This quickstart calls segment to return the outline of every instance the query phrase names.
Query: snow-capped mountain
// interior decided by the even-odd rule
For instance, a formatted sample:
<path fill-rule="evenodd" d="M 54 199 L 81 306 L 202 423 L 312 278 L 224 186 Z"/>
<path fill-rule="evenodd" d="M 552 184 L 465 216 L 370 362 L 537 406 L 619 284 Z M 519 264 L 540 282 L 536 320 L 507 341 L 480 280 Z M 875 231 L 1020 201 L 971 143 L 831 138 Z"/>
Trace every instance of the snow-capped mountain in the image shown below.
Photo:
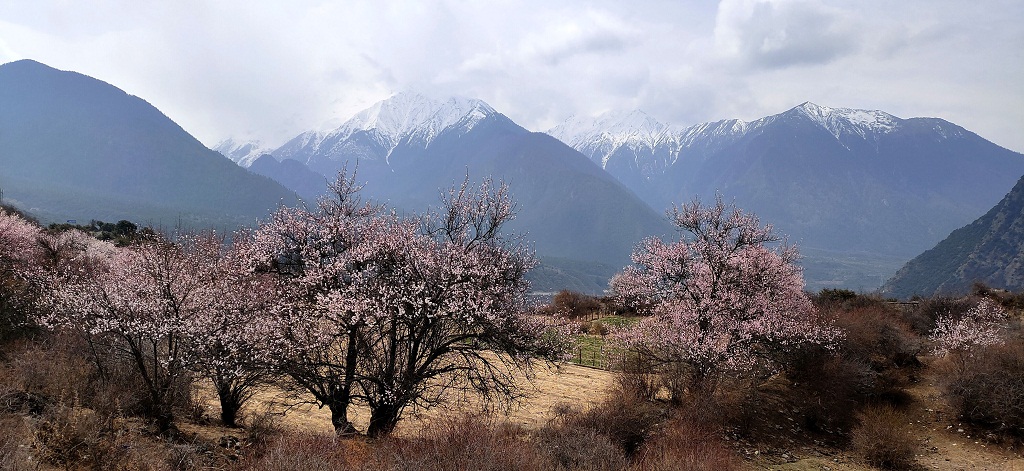
<path fill-rule="evenodd" d="M 253 162 L 263 155 L 271 153 L 272 149 L 263 145 L 260 141 L 256 140 L 242 141 L 229 138 L 218 143 L 213 149 L 233 161 L 240 166 L 245 168 L 249 168 Z"/>
<path fill-rule="evenodd" d="M 640 147 L 653 148 L 667 140 L 672 140 L 673 136 L 668 127 L 642 111 L 637 110 L 627 113 L 609 111 L 596 118 L 572 117 L 560 125 L 548 131 L 550 135 L 574 147 L 580 147 L 588 150 L 584 154 L 591 157 L 625 145 Z"/>
<path fill-rule="evenodd" d="M 756 213 L 805 248 L 809 279 L 842 281 L 819 269 L 862 270 L 864 259 L 874 257 L 881 261 L 865 272 L 864 283 L 845 286 L 870 290 L 885 280 L 904 260 L 933 245 L 952 230 L 974 220 L 997 202 L 1024 172 L 1024 156 L 999 147 L 954 124 L 935 118 L 900 118 L 881 111 L 826 107 L 807 102 L 784 112 L 752 121 L 726 120 L 685 127 L 665 125 L 639 112 L 621 115 L 608 114 L 594 120 L 574 118 L 548 132 L 583 153 L 658 210 L 699 197 L 708 200 L 719 194 Z"/>
<path fill-rule="evenodd" d="M 464 98 L 451 98 L 445 101 L 435 100 L 416 93 L 399 93 L 360 112 L 335 130 L 327 132 L 311 131 L 299 135 L 272 153 L 278 160 L 293 159 L 304 163 L 309 167 L 326 175 L 333 175 L 347 160 L 387 160 L 391 153 L 401 144 L 425 148 L 443 132 L 468 132 L 482 120 L 499 114 L 491 106 L 480 100 Z"/>
<path fill-rule="evenodd" d="M 806 102 L 788 111 L 749 122 L 734 119 L 705 123 L 684 127 L 666 125 L 639 110 L 628 113 L 608 112 L 596 118 L 572 117 L 546 132 L 554 137 L 575 148 L 607 170 L 613 157 L 625 148 L 648 180 L 675 163 L 684 151 L 691 148 L 720 146 L 732 142 L 749 133 L 755 133 L 777 121 L 802 117 L 830 133 L 845 146 L 852 140 L 877 140 L 881 135 L 896 131 L 903 120 L 883 111 L 825 107 Z M 954 134 L 959 131 L 949 129 Z"/>
<path fill-rule="evenodd" d="M 325 176 L 329 181 L 345 166 L 363 184 L 362 196 L 386 203 L 400 211 L 421 211 L 438 203 L 439 192 L 469 179 L 475 183 L 489 177 L 507 182 L 519 209 L 511 228 L 531 240 L 542 262 L 534 287 L 543 290 L 568 288 L 597 293 L 606 288 L 608 279 L 627 262 L 633 246 L 645 237 L 672 232 L 666 220 L 614 178 L 577 151 L 546 134 L 527 131 L 480 100 L 461 98 L 436 100 L 412 93 L 401 93 L 362 111 L 331 132 L 304 132 L 270 154 L 276 159 L 260 158 L 249 169 L 279 181 L 307 199 L 311 188 L 325 189 Z"/>
<path fill-rule="evenodd" d="M 832 108 L 805 102 L 792 110 L 788 113 L 800 113 L 831 133 L 839 140 L 853 136 L 858 136 L 864 139 L 876 138 L 880 135 L 896 131 L 899 124 L 903 120 L 885 112 L 876 110 L 862 110 L 846 108 Z M 761 125 L 775 117 L 771 117 L 755 122 L 755 126 Z"/>

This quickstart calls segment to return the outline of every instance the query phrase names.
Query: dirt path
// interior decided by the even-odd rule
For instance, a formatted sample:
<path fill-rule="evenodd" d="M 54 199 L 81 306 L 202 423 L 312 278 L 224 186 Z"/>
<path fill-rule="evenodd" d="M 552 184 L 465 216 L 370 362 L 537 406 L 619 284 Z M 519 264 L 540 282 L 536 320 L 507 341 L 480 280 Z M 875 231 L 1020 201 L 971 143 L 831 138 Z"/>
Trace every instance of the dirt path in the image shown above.
<path fill-rule="evenodd" d="M 958 471 L 963 470 L 1024 471 L 1024 456 L 992 441 L 992 437 L 977 436 L 970 428 L 958 422 L 956 415 L 943 398 L 935 379 L 938 373 L 934 366 L 923 371 L 922 379 L 907 390 L 914 400 L 907 409 L 910 431 L 918 445 L 916 460 L 918 470 Z M 779 463 L 777 458 L 757 459 L 748 462 L 749 469 L 761 469 L 803 471 L 863 471 L 875 469 L 862 463 L 856 455 L 845 451 L 811 448 L 794 452 L 795 457 L 788 463 Z"/>
<path fill-rule="evenodd" d="M 1024 457 L 1017 453 L 1002 446 L 983 436 L 978 436 L 967 427 L 957 421 L 956 415 L 943 399 L 932 372 L 908 390 L 915 400 L 909 412 L 912 420 L 911 425 L 919 446 L 917 461 L 924 469 L 943 470 L 1016 470 L 1024 471 Z"/>

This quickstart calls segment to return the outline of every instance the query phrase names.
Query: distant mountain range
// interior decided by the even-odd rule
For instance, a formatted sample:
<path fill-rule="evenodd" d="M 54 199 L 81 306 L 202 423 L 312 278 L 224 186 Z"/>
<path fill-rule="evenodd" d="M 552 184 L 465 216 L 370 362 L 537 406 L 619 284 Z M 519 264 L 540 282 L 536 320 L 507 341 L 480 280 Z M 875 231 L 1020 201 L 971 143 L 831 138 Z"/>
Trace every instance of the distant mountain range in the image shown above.
<path fill-rule="evenodd" d="M 603 167 L 653 207 L 660 210 L 696 197 L 711 201 L 718 194 L 755 213 L 799 244 L 805 256 L 806 275 L 811 288 L 836 285 L 872 291 L 907 259 L 934 245 L 952 230 L 976 218 L 994 205 L 1024 172 L 1024 156 L 998 146 L 954 124 L 935 118 L 902 119 L 884 112 L 827 107 L 806 103 L 782 113 L 753 121 L 727 120 L 681 128 L 665 125 L 639 111 L 626 114 L 610 113 L 596 119 L 572 119 L 548 131 Z"/>
<path fill-rule="evenodd" d="M 1024 171 L 1024 156 L 995 145 L 958 126 L 937 118 L 902 119 L 881 111 L 832 108 L 805 103 L 783 113 L 752 121 L 726 120 L 681 128 L 664 124 L 640 111 L 607 114 L 597 118 L 571 118 L 547 133 L 576 149 L 658 212 L 697 197 L 709 202 L 718 194 L 761 217 L 800 246 L 809 289 L 836 286 L 872 291 L 910 258 L 935 244 L 953 229 L 972 220 L 992 206 Z M 283 164 L 302 164 L 327 177 L 343 165 L 356 163 L 370 193 L 402 207 L 421 208 L 434 186 L 466 174 L 466 170 L 437 173 L 466 144 L 450 137 L 468 135 L 482 122 L 500 115 L 502 126 L 530 135 L 482 101 L 467 99 L 437 101 L 404 92 L 365 110 L 332 132 L 307 131 L 270 153 Z M 529 226 L 540 251 L 575 258 L 594 253 L 589 246 L 549 245 L 541 228 Z M 258 143 L 250 145 L 229 142 L 217 147 L 242 165 L 251 160 L 252 148 L 267 153 Z M 488 142 L 494 134 L 474 132 L 480 143 L 477 152 L 492 155 L 482 161 L 493 161 L 503 141 Z M 249 167 L 255 171 L 282 181 L 295 178 L 278 169 Z M 665 229 L 646 228 L 632 235 L 660 233 Z M 401 174 L 423 177 L 404 181 Z M 553 162 L 555 157 L 538 157 L 539 161 Z M 295 182 L 286 185 L 303 194 Z M 527 192 L 546 191 L 534 185 Z"/>
<path fill-rule="evenodd" d="M 1024 178 L 1021 178 L 1009 193 L 987 213 L 972 223 L 956 230 L 934 247 L 914 258 L 896 273 L 880 290 L 885 295 L 905 299 L 915 295 L 925 296 L 938 295 L 959 295 L 968 293 L 975 282 L 981 282 L 991 287 L 1016 291 L 1024 291 Z"/>
<path fill-rule="evenodd" d="M 151 105 L 108 84 L 76 73 L 58 71 L 31 60 L 0 65 L 0 185 L 5 203 L 12 203 L 50 222 L 74 219 L 133 220 L 144 224 L 231 227 L 252 223 L 278 206 L 316 198 L 341 168 L 357 169 L 367 197 L 386 202 L 401 212 L 419 211 L 437 203 L 439 191 L 468 179 L 477 182 L 488 176 L 508 182 L 519 206 L 513 229 L 531 241 L 545 264 L 533 273 L 539 290 L 569 288 L 592 292 L 603 290 L 609 277 L 628 263 L 632 247 L 645 236 L 675 236 L 662 213 L 673 203 L 720 195 L 762 218 L 800 245 L 809 289 L 833 286 L 872 291 L 908 260 L 992 208 L 1024 172 L 1024 156 L 999 147 L 954 124 L 935 118 L 902 119 L 883 112 L 822 107 L 808 102 L 780 114 L 749 122 L 729 120 L 681 128 L 666 125 L 640 112 L 570 120 L 544 134 L 526 130 L 482 101 L 462 98 L 434 100 L 410 93 L 398 94 L 363 111 L 333 131 L 304 133 L 275 149 L 256 143 L 225 142 L 212 152 Z M 934 278 L 951 272 L 962 278 L 982 277 L 1006 255 L 954 254 L 946 248 L 942 260 L 973 260 L 976 265 L 931 265 Z M 987 236 L 978 242 L 982 248 L 1009 244 L 1003 237 Z M 996 226 L 1009 219 L 1012 208 L 998 213 Z M 1017 226 L 999 226 L 1004 233 Z"/>
<path fill-rule="evenodd" d="M 0 186 L 5 200 L 47 221 L 100 219 L 110 221 L 126 219 L 171 229 L 180 224 L 192 227 L 233 227 L 254 222 L 257 217 L 266 217 L 278 204 L 296 204 L 295 193 L 270 179 L 246 171 L 205 146 L 148 103 L 109 84 L 77 73 L 60 71 L 29 59 L 0 65 Z"/>
<path fill-rule="evenodd" d="M 437 204 L 440 191 L 461 183 L 467 178 L 476 183 L 489 176 L 508 182 L 519 212 L 510 227 L 530 239 L 545 266 L 537 275 L 552 279 L 537 283 L 541 288 L 556 289 L 554 282 L 567 283 L 573 288 L 591 292 L 604 290 L 611 275 L 628 263 L 633 246 L 645 236 L 670 234 L 672 230 L 663 215 L 652 210 L 632 192 L 578 152 L 546 134 L 527 131 L 480 100 L 452 98 L 443 102 L 408 93 L 398 94 L 362 112 L 332 132 L 305 132 L 270 153 L 279 161 L 277 167 L 264 156 L 251 162 L 250 170 L 275 178 L 301 194 L 306 191 L 299 186 L 311 181 L 323 188 L 325 177 L 334 177 L 342 167 L 357 171 L 358 180 L 365 183 L 363 194 L 404 211 L 420 211 Z M 225 143 L 217 147 L 230 153 L 232 149 L 245 149 L 244 145 Z M 302 165 L 314 172 L 303 172 Z"/>

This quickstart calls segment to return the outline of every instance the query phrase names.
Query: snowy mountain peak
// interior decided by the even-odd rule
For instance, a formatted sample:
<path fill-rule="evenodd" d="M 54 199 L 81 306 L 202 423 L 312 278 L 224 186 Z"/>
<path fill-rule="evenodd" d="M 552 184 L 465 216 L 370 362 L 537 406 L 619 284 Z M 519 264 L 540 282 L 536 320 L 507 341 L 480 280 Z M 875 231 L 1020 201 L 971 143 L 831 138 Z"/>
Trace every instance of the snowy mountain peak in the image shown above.
<path fill-rule="evenodd" d="M 574 147 L 578 144 L 600 140 L 614 147 L 628 144 L 641 145 L 653 147 L 662 139 L 668 131 L 668 127 L 640 110 L 636 110 L 629 112 L 607 112 L 595 118 L 572 116 L 561 124 L 547 131 L 548 134 Z"/>
<path fill-rule="evenodd" d="M 893 130 L 899 123 L 900 119 L 885 112 L 874 110 L 864 110 L 845 108 L 833 108 L 819 105 L 809 102 L 804 103 L 783 114 L 794 113 L 801 114 L 828 130 L 839 139 L 842 135 L 851 133 L 864 137 L 873 134 L 882 134 Z"/>
<path fill-rule="evenodd" d="M 360 112 L 331 134 L 347 136 L 358 131 L 375 131 L 389 147 L 393 147 L 406 137 L 415 136 L 431 139 L 449 127 L 459 123 L 466 131 L 481 120 L 497 113 L 491 106 L 480 100 L 460 97 L 452 98 L 442 102 L 416 93 L 401 92 Z"/>
<path fill-rule="evenodd" d="M 219 142 L 213 149 L 233 161 L 240 166 L 247 168 L 257 159 L 264 154 L 269 154 L 272 149 L 264 146 L 260 141 L 256 140 L 243 141 L 230 138 Z"/>

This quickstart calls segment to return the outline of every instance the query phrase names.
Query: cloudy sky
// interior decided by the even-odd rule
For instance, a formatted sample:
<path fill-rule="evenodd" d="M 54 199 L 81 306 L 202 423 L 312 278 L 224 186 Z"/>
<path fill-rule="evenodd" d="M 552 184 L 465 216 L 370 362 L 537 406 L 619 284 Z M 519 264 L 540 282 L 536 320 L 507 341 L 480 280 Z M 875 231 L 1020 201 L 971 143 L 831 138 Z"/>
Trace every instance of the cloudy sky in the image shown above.
<path fill-rule="evenodd" d="M 149 101 L 209 146 L 227 137 L 260 139 L 273 146 L 303 131 L 340 123 L 358 111 L 401 90 L 414 90 L 436 97 L 458 95 L 482 99 L 530 130 L 546 130 L 573 114 L 594 116 L 604 111 L 642 109 L 663 122 L 684 125 L 729 118 L 752 119 L 784 111 L 805 101 L 836 107 L 881 109 L 901 117 L 930 116 L 946 118 L 1010 149 L 1024 152 L 1024 2 L 945 0 L 900 1 L 724 0 L 720 2 L 659 0 L 607 1 L 496 0 L 492 1 L 263 1 L 7 0 L 0 2 L 0 63 L 26 58 L 100 78 Z"/>

